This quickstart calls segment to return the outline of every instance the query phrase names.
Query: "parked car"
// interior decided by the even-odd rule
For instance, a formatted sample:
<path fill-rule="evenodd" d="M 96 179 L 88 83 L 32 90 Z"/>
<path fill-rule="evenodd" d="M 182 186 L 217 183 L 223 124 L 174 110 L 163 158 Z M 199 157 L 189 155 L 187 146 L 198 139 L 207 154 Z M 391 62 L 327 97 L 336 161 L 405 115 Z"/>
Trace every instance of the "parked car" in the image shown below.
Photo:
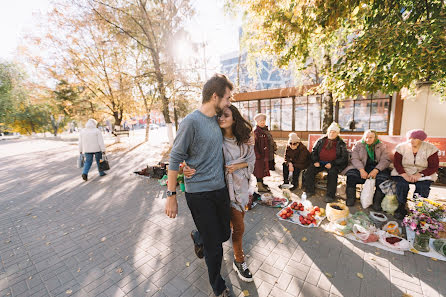
<path fill-rule="evenodd" d="M 150 130 L 154 130 L 159 128 L 159 126 L 155 124 L 149 124 L 149 128 Z"/>

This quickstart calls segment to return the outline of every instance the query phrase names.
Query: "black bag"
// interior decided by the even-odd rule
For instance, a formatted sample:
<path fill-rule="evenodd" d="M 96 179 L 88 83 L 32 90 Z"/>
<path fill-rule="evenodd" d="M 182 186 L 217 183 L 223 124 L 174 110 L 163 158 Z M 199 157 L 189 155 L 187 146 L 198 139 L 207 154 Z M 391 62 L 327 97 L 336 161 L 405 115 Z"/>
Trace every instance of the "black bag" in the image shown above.
<path fill-rule="evenodd" d="M 110 169 L 109 163 L 106 155 L 104 153 L 100 161 L 99 162 L 99 171 L 105 171 Z"/>
<path fill-rule="evenodd" d="M 162 166 L 157 165 L 155 166 L 148 167 L 148 170 L 147 170 L 150 177 L 158 179 L 162 178 L 163 176 L 167 174 L 167 173 L 166 169 L 161 167 Z"/>

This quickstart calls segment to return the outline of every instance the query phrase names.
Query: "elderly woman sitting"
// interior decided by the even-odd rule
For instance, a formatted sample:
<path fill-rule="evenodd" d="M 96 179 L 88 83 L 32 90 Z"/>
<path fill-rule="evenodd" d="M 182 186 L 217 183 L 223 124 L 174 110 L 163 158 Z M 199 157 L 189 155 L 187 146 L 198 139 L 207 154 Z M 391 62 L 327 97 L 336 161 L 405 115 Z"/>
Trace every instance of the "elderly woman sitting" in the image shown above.
<path fill-rule="evenodd" d="M 295 190 L 298 185 L 298 179 L 300 172 L 308 167 L 310 163 L 310 154 L 308 150 L 305 145 L 301 143 L 301 139 L 297 135 L 296 133 L 290 133 L 289 135 L 288 144 L 286 148 L 283 165 L 283 176 L 284 184 L 287 184 L 289 179 L 289 175 L 292 174 L 292 186 L 291 190 Z"/>
<path fill-rule="evenodd" d="M 427 134 L 422 129 L 412 130 L 407 133 L 408 142 L 402 143 L 397 146 L 394 156 L 394 169 L 391 174 L 393 180 L 397 182 L 396 193 L 399 205 L 395 213 L 395 218 L 399 219 L 403 219 L 407 212 L 405 208 L 409 188 L 409 184 L 415 184 L 415 194 L 419 194 L 421 197 L 428 198 L 430 191 L 430 186 L 437 178 L 437 173 L 439 166 L 438 148 L 431 144 L 423 141 L 427 138 Z"/>
<path fill-rule="evenodd" d="M 304 183 L 306 188 L 307 196 L 312 196 L 315 192 L 315 177 L 317 173 L 326 170 L 328 173 L 328 177 L 327 192 L 325 198 L 326 203 L 334 201 L 337 187 L 337 182 L 338 174 L 348 165 L 348 154 L 345 142 L 338 136 L 340 131 L 339 125 L 334 122 L 328 127 L 327 135 L 319 139 L 314 146 L 310 157 L 311 163 L 305 174 L 305 179 Z"/>
<path fill-rule="evenodd" d="M 373 199 L 373 209 L 377 211 L 382 210 L 381 203 L 384 196 L 379 186 L 381 183 L 390 178 L 389 170 L 390 160 L 385 144 L 380 141 L 375 130 L 366 130 L 363 135 L 362 140 L 356 143 L 352 151 L 351 160 L 348 166 L 344 170 L 342 174 L 347 176 L 347 184 L 346 193 L 347 197 L 346 206 L 354 206 L 356 199 L 356 184 L 364 184 L 367 178 L 376 179 L 376 188 Z"/>

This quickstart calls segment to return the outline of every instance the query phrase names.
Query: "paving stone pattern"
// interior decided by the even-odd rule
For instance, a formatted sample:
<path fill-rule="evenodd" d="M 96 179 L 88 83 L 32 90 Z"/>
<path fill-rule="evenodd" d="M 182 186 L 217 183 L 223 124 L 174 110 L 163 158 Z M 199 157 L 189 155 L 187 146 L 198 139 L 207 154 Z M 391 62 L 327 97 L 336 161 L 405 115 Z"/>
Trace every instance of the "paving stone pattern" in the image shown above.
<path fill-rule="evenodd" d="M 76 167 L 76 147 L 68 145 L 62 148 L 0 159 L 0 275 L 0 296 L 101 296 L 213 296 L 208 280 L 204 261 L 196 258 L 189 235 L 193 225 L 183 194 L 179 195 L 179 217 L 173 221 L 164 215 L 164 197 L 166 187 L 160 186 L 156 180 L 144 180 L 133 177 L 130 172 L 141 168 L 148 155 L 155 160 L 161 155 L 162 146 L 153 147 L 148 151 L 146 147 L 110 156 L 111 170 L 106 177 L 99 177 L 95 165 L 91 169 L 88 182 L 83 182 Z M 249 267 L 254 275 L 254 283 L 242 283 L 232 268 L 233 255 L 230 240 L 223 245 L 225 253 L 222 273 L 235 296 L 273 296 L 402 296 L 406 293 L 412 296 L 446 296 L 446 263 L 410 253 L 401 256 L 344 239 L 314 228 L 308 229 L 277 220 L 276 209 L 257 206 L 246 214 L 246 230 L 244 247 Z M 363 278 L 358 278 L 357 273 L 362 273 Z M 272 178 L 271 183 L 279 181 Z"/>

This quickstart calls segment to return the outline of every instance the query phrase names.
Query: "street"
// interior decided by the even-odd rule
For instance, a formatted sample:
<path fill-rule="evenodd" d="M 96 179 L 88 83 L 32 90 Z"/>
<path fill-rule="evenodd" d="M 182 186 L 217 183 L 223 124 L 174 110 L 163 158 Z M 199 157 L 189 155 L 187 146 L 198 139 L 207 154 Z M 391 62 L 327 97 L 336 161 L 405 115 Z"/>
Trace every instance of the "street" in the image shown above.
<path fill-rule="evenodd" d="M 167 148 L 167 140 L 151 130 L 153 141 L 130 150 L 118 151 L 109 154 L 111 169 L 105 177 L 99 177 L 95 163 L 91 169 L 87 183 L 81 179 L 81 169 L 76 168 L 77 142 L 34 139 L 5 140 L 0 143 L 0 296 L 212 296 L 204 260 L 196 259 L 189 233 L 195 227 L 182 194 L 178 195 L 179 215 L 175 220 L 164 216 L 165 187 L 159 185 L 157 180 L 145 180 L 135 177 L 132 172 L 157 163 Z M 236 296 L 352 296 L 424 296 L 434 297 L 446 295 L 446 263 L 407 252 L 404 256 L 391 253 L 324 232 L 321 228 L 304 228 L 278 220 L 275 214 L 279 210 L 258 205 L 246 214 L 244 245 L 248 265 L 254 276 L 254 283 L 242 283 L 232 268 L 233 259 L 231 241 L 224 243 L 223 276 Z"/>

